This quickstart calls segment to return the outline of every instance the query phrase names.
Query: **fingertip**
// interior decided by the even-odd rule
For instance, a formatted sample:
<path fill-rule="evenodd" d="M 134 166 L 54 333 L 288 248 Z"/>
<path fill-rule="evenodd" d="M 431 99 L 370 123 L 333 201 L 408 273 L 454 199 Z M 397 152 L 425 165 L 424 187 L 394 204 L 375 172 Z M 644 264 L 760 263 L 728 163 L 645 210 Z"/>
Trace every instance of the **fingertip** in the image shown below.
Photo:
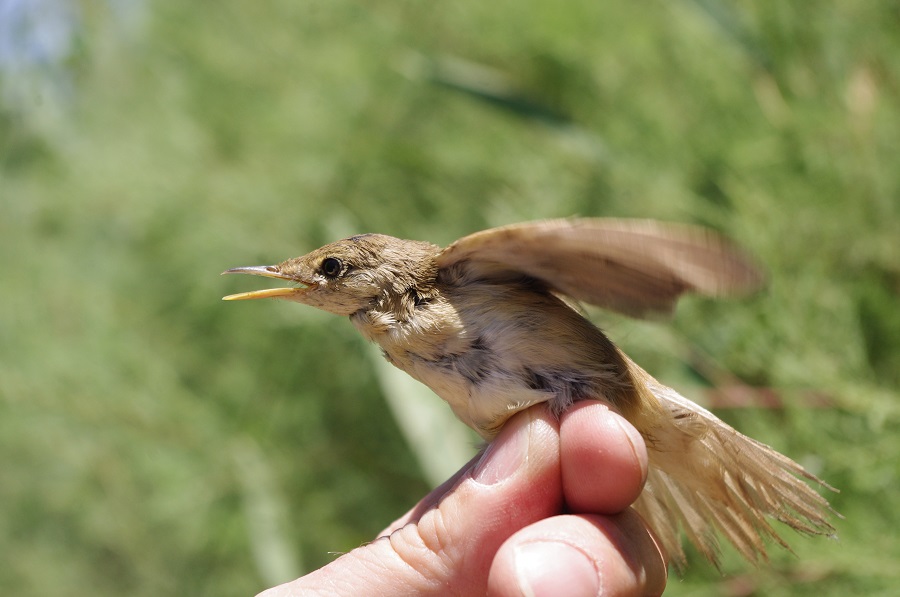
<path fill-rule="evenodd" d="M 500 597 L 519 595 L 538 597 L 546 595 L 662 595 L 667 581 L 666 563 L 651 534 L 637 514 L 630 510 L 614 516 L 585 516 L 565 515 L 543 520 L 515 534 L 502 545 L 495 558 L 489 576 L 489 595 Z"/>
<path fill-rule="evenodd" d="M 648 466 L 648 453 L 643 437 L 628 421 L 601 402 L 593 401 L 578 402 L 562 416 L 560 424 L 560 463 L 566 503 L 572 511 L 612 514 L 622 511 L 634 502 L 640 494 L 647 476 Z"/>

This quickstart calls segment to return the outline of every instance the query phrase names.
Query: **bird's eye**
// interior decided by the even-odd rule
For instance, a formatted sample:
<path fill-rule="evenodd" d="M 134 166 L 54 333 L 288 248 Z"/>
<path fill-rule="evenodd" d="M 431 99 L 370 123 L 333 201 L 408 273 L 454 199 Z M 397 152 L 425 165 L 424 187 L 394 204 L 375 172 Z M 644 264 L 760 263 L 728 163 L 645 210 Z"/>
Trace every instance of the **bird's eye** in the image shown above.
<path fill-rule="evenodd" d="M 339 259 L 332 257 L 327 257 L 322 261 L 321 268 L 323 275 L 329 278 L 337 277 L 341 272 L 342 268 L 342 264 Z"/>

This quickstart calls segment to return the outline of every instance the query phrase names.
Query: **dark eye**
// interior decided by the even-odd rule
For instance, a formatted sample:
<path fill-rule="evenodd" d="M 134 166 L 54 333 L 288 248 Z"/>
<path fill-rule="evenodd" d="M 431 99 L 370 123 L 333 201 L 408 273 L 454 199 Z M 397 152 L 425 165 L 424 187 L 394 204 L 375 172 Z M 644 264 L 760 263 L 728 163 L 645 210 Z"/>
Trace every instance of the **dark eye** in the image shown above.
<path fill-rule="evenodd" d="M 338 258 L 328 257 L 322 261 L 321 268 L 323 275 L 329 278 L 337 277 L 341 273 L 342 267 L 342 263 Z"/>

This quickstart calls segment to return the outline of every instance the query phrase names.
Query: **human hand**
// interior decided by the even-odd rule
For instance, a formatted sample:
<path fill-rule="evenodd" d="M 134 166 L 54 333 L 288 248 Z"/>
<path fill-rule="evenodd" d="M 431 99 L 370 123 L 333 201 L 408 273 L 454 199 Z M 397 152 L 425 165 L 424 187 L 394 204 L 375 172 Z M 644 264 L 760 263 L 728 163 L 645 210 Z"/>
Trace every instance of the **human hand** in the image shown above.
<path fill-rule="evenodd" d="M 647 475 L 647 451 L 640 434 L 626 421 L 599 402 L 585 401 L 577 403 L 557 420 L 542 406 L 535 406 L 512 417 L 489 447 L 382 533 L 375 541 L 349 552 L 328 565 L 301 578 L 261 593 L 259 597 L 379 595 L 494 595 L 498 596 L 587 595 L 661 595 L 666 585 L 666 558 L 640 517 L 629 506 L 638 497 Z"/>

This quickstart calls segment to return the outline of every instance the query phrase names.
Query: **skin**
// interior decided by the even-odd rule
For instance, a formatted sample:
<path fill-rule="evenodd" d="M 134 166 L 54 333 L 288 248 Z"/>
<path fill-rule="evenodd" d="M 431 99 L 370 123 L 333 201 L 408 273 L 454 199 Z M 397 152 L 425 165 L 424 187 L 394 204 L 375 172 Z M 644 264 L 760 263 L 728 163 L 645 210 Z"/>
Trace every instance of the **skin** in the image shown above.
<path fill-rule="evenodd" d="M 512 417 L 490 447 L 382 532 L 377 539 L 338 558 L 330 564 L 299 579 L 261 593 L 262 597 L 372 595 L 476 595 L 507 596 L 578 595 L 630 596 L 662 594 L 666 583 L 666 562 L 652 533 L 629 505 L 640 494 L 647 471 L 647 452 L 640 435 L 627 421 L 598 402 L 584 400 L 557 419 L 543 406 L 535 406 Z M 583 475 L 584 470 L 607 470 L 607 475 Z"/>

